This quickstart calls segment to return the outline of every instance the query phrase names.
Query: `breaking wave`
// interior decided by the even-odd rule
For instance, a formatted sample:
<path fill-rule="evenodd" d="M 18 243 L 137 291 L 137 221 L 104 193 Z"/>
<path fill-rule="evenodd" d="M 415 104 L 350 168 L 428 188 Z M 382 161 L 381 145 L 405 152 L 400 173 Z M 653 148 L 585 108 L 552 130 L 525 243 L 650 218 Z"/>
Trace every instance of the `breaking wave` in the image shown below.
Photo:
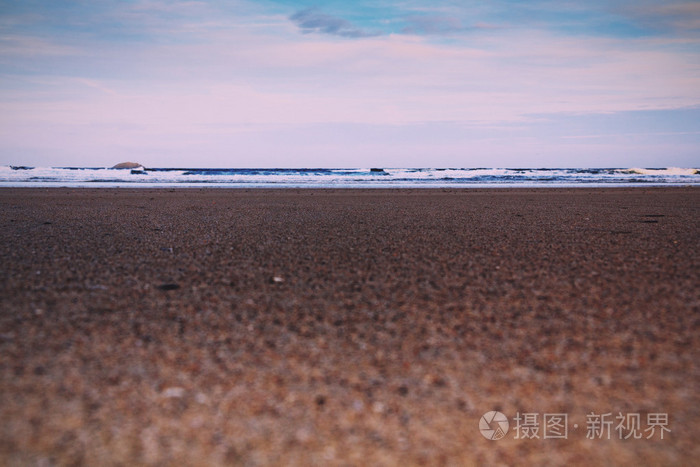
<path fill-rule="evenodd" d="M 693 168 L 445 168 L 350 168 L 344 169 L 310 168 L 293 169 L 270 168 L 143 168 L 128 170 L 107 168 L 2 166 L 0 170 L 0 186 L 56 186 L 79 187 L 116 186 L 171 187 L 175 186 L 264 187 L 470 187 L 497 186 L 584 186 L 600 185 L 607 186 L 624 185 L 700 185 L 700 170 Z"/>

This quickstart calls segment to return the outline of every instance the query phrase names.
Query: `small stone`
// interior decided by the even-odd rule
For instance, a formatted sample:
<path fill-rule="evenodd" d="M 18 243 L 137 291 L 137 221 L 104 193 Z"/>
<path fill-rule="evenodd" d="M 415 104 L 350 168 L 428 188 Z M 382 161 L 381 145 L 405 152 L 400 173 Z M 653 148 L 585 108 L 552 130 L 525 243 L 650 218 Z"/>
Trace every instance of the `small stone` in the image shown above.
<path fill-rule="evenodd" d="M 311 431 L 307 428 L 306 427 L 302 427 L 297 430 L 295 434 L 295 438 L 301 443 L 305 443 L 311 440 L 312 436 L 312 435 Z"/>
<path fill-rule="evenodd" d="M 158 286 L 159 289 L 165 291 L 175 290 L 180 288 L 180 285 L 173 283 L 165 283 L 167 284 L 162 284 Z"/>
<path fill-rule="evenodd" d="M 208 403 L 208 397 L 204 394 L 200 392 L 198 393 L 197 393 L 195 397 L 195 401 L 200 404 L 204 404 Z"/>
<path fill-rule="evenodd" d="M 271 280 L 272 283 L 283 283 L 284 281 L 285 280 L 281 277 L 277 276 L 273 276 Z"/>
<path fill-rule="evenodd" d="M 162 397 L 169 398 L 180 398 L 184 396 L 185 394 L 185 389 L 180 387 L 172 387 L 165 389 L 162 394 Z"/>

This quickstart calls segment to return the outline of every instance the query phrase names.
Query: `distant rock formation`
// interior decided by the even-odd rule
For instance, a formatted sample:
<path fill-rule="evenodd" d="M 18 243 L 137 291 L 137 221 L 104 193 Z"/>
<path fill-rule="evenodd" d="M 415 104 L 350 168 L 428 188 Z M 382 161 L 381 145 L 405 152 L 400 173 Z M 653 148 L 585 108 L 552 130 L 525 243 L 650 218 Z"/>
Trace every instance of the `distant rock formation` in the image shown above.
<path fill-rule="evenodd" d="M 117 164 L 112 167 L 112 169 L 136 169 L 142 167 L 142 164 L 134 162 L 123 162 Z"/>

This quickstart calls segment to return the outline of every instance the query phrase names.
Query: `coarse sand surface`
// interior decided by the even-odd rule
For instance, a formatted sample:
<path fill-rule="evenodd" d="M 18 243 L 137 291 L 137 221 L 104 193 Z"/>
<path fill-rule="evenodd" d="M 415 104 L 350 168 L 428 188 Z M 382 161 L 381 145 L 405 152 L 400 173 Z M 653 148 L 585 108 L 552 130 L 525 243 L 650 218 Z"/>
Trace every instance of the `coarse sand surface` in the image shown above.
<path fill-rule="evenodd" d="M 0 465 L 698 465 L 700 428 L 700 188 L 679 188 L 397 190 L 91 189 L 0 189 Z M 479 428 L 482 415 L 493 410 L 504 413 L 510 425 L 502 440 L 485 439 Z M 564 434 L 552 414 L 566 415 Z"/>

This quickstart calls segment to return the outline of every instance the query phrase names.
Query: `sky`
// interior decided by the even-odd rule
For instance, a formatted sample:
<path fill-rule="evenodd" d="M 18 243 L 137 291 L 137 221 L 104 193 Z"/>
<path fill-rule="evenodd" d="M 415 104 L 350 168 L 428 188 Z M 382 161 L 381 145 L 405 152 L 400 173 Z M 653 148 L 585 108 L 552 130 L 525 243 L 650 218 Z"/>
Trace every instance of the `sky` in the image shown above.
<path fill-rule="evenodd" d="M 0 165 L 107 167 L 126 160 L 154 167 L 700 167 L 700 1 L 609 0 L 495 0 L 487 1 L 424 0 L 320 1 L 292 0 L 0 0 Z"/>

